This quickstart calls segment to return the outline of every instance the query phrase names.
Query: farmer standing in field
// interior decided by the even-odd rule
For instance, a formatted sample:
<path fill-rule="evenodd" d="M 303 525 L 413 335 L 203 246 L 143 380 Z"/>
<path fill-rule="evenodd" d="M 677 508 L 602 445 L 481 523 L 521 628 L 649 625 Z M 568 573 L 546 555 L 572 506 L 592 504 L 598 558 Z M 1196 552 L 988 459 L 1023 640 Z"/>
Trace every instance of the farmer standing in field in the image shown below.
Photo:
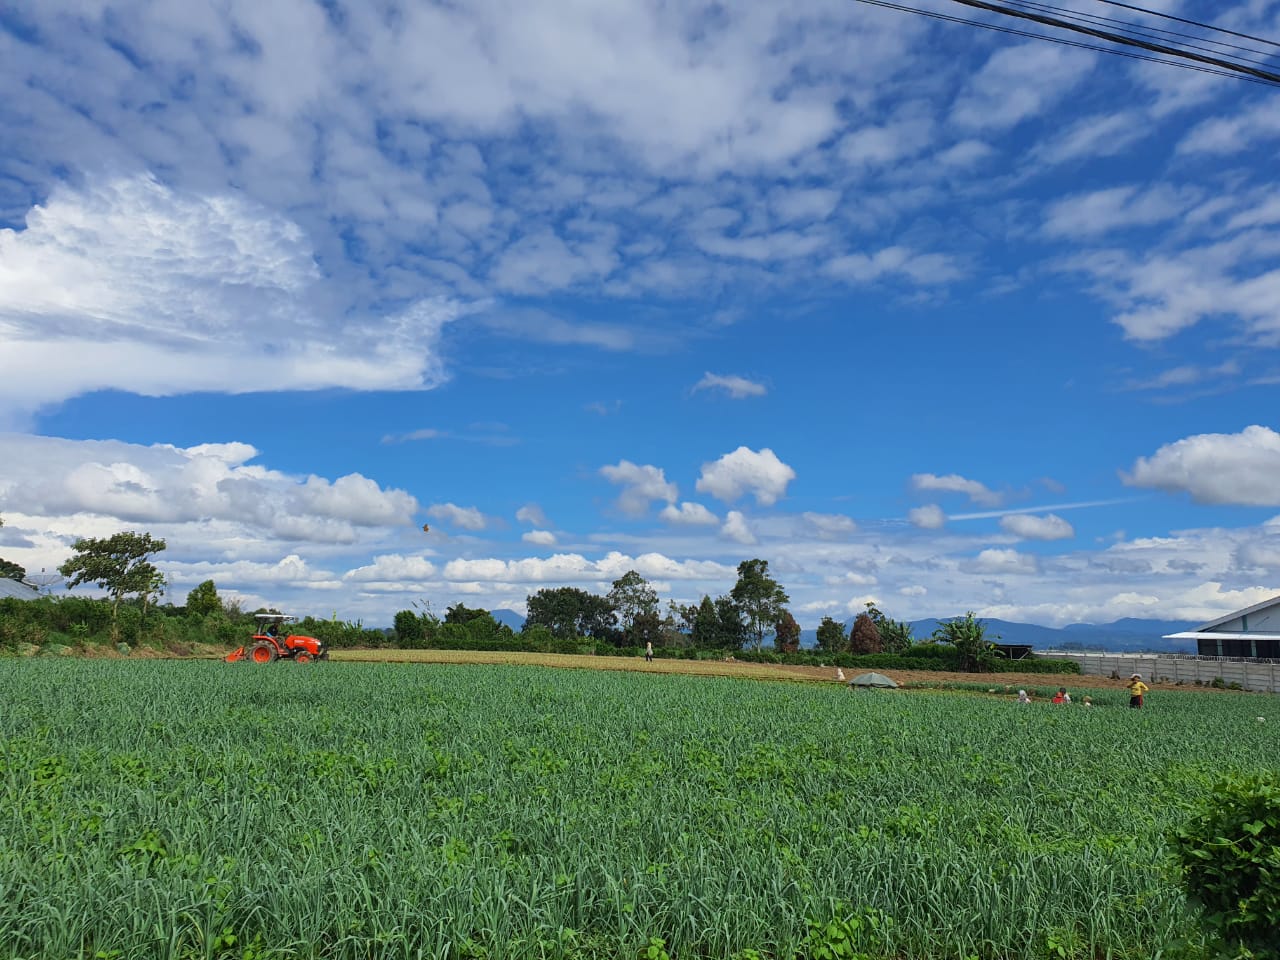
<path fill-rule="evenodd" d="M 1143 705 L 1143 696 L 1149 689 L 1147 685 L 1143 683 L 1140 674 L 1134 673 L 1131 677 L 1127 687 L 1130 693 L 1130 708 L 1141 708 Z"/>
<path fill-rule="evenodd" d="M 652 662 L 654 654 L 653 645 L 651 641 L 647 641 L 645 648 L 645 658 L 646 662 Z"/>

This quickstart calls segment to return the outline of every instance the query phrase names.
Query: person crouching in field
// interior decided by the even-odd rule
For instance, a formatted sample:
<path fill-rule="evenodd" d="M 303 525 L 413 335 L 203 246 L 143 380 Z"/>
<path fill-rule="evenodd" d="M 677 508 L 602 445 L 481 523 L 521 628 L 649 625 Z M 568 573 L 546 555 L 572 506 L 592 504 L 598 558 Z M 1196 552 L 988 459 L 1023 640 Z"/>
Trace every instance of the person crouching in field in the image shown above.
<path fill-rule="evenodd" d="M 1051 702 L 1054 704 L 1070 704 L 1072 701 L 1065 687 L 1060 687 L 1053 697 Z"/>
<path fill-rule="evenodd" d="M 1030 697 L 1025 689 L 1019 689 L 1016 702 L 1019 704 L 1027 704 L 1031 703 Z"/>
<path fill-rule="evenodd" d="M 1144 700 L 1144 694 L 1148 691 L 1149 687 L 1143 683 L 1140 674 L 1136 673 L 1131 676 L 1127 688 L 1130 693 L 1130 708 L 1142 708 Z"/>

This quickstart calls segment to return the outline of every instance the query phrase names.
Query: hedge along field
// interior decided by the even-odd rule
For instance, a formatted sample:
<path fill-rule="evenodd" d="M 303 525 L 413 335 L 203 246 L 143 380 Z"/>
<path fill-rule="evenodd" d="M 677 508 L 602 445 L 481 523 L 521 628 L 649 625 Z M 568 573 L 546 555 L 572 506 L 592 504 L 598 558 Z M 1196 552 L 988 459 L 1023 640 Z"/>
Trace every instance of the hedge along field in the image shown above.
<path fill-rule="evenodd" d="M 935 693 L 849 692 L 841 688 L 690 677 L 527 668 L 337 663 L 259 667 L 208 662 L 0 661 L 0 955 L 26 958 L 503 957 L 634 957 L 659 937 L 672 957 L 816 956 L 807 921 L 842 920 L 857 949 L 877 958 L 1162 957 L 1174 940 L 1199 938 L 1167 860 L 1167 835 L 1222 773 L 1276 769 L 1280 751 L 1270 725 L 1254 720 L 1274 699 L 1161 693 L 1141 712 L 1114 705 L 1057 708 Z"/>

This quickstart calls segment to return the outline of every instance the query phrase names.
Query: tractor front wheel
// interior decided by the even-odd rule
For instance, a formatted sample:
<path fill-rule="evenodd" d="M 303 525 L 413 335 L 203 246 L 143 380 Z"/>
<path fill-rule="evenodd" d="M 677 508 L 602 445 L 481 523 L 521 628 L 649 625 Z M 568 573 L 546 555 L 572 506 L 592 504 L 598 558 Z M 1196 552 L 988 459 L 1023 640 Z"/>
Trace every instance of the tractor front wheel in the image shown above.
<path fill-rule="evenodd" d="M 305 651 L 299 651 L 293 656 L 296 663 L 310 663 L 313 659 L 312 653 Z"/>
<path fill-rule="evenodd" d="M 267 641 L 257 641 L 249 650 L 248 656 L 254 663 L 265 664 L 271 663 L 277 659 L 278 654 L 274 645 Z"/>

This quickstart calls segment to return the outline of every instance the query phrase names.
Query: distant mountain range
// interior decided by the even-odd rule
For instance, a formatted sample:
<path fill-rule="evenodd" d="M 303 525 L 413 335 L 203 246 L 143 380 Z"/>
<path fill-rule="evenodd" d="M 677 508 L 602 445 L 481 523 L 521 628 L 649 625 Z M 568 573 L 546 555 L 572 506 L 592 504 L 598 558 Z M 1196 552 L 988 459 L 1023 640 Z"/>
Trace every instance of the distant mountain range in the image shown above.
<path fill-rule="evenodd" d="M 1194 641 L 1170 641 L 1162 639 L 1163 635 L 1194 630 L 1198 622 L 1151 619 L 1123 618 L 1106 624 L 1075 623 L 1059 628 L 993 619 L 983 621 L 991 638 L 999 635 L 1001 642 L 1013 644 L 1028 644 L 1038 650 L 1053 649 L 1078 649 L 1120 652 L 1195 652 Z M 523 628 L 524 617 L 510 608 L 490 611 L 495 619 L 518 631 Z M 913 635 L 919 639 L 927 639 L 943 621 L 936 617 L 912 621 Z M 816 629 L 802 630 L 801 643 L 803 647 L 816 647 Z M 853 625 L 851 619 L 845 623 L 846 634 Z"/>
<path fill-rule="evenodd" d="M 1195 652 L 1195 641 L 1175 641 L 1162 639 L 1167 634 L 1190 631 L 1199 626 L 1199 622 L 1130 618 L 1124 618 L 1105 624 L 1075 623 L 1059 628 L 993 619 L 982 619 L 989 637 L 1010 644 L 1028 644 L 1037 650 L 1054 649 L 1123 652 Z M 928 638 L 943 622 L 938 617 L 911 621 L 914 636 L 918 639 Z M 802 631 L 802 646 L 816 646 L 816 630 Z M 851 618 L 845 625 L 847 631 L 853 625 Z"/>

